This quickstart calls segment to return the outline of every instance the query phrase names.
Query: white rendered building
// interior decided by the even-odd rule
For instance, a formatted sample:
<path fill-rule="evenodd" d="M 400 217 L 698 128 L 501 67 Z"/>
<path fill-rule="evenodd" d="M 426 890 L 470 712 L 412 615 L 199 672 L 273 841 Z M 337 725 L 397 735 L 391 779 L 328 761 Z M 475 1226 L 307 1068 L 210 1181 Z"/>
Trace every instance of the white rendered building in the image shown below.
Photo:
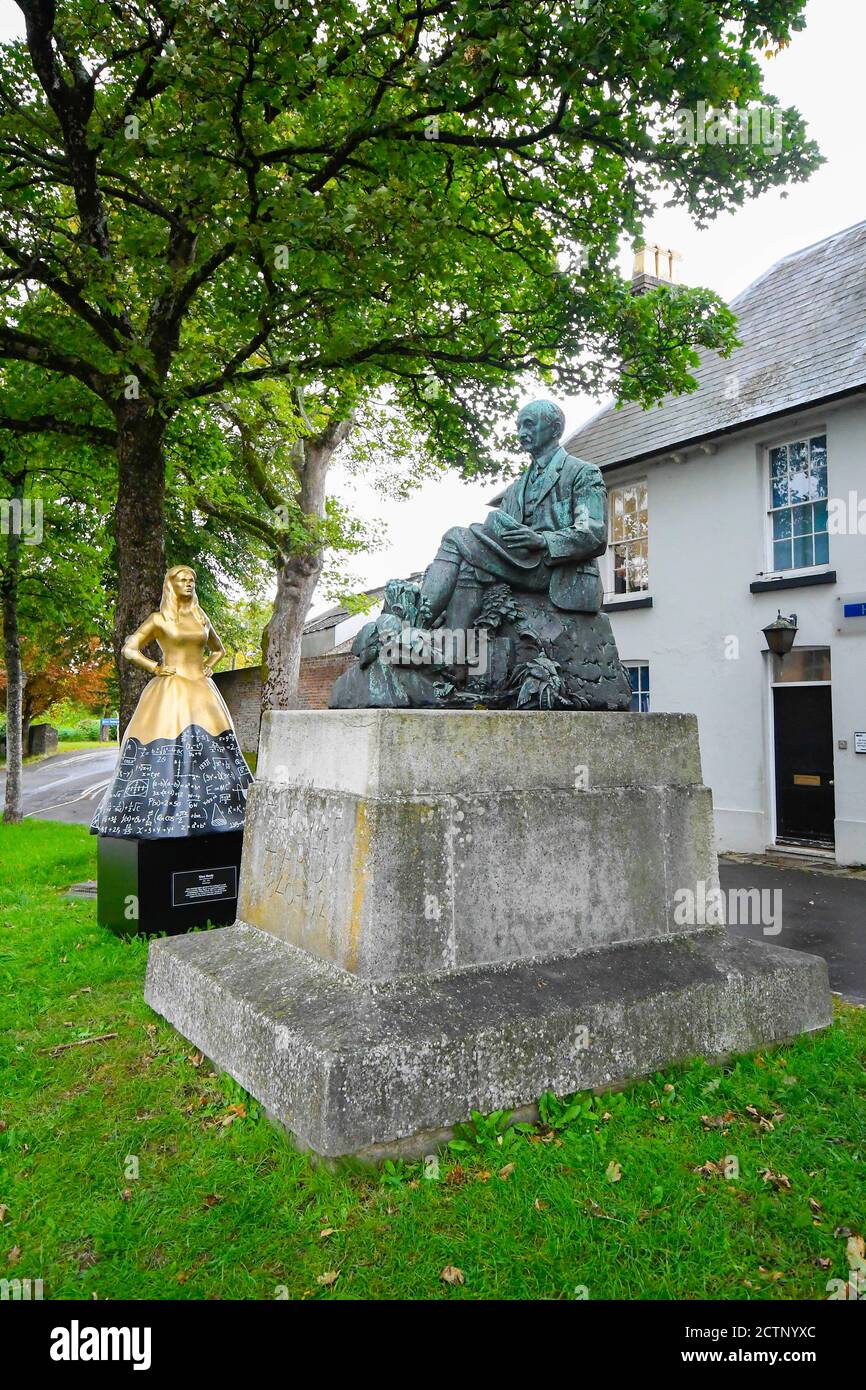
<path fill-rule="evenodd" d="M 568 451 L 602 466 L 610 494 L 611 542 L 604 560 L 606 603 L 622 659 L 631 670 L 636 707 L 698 715 L 705 782 L 713 789 L 719 849 L 759 852 L 776 845 L 833 851 L 841 864 L 866 864 L 866 225 L 865 221 L 777 263 L 733 301 L 742 345 L 727 361 L 710 352 L 701 359 L 698 390 L 647 412 L 634 405 L 604 409 L 566 441 Z M 778 613 L 797 616 L 793 652 L 781 661 L 770 653 L 762 630 Z"/>

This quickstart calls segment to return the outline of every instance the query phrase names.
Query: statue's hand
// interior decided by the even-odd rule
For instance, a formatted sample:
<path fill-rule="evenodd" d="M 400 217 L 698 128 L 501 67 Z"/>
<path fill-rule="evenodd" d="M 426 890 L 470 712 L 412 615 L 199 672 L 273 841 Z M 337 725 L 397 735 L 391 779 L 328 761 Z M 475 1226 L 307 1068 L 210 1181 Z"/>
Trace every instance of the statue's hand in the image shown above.
<path fill-rule="evenodd" d="M 176 668 L 159 663 L 154 671 L 154 675 L 159 677 L 168 676 L 176 675 Z"/>
<path fill-rule="evenodd" d="M 499 539 L 505 548 L 519 548 L 542 551 L 546 548 L 545 541 L 541 535 L 530 528 L 520 524 L 503 531 Z"/>

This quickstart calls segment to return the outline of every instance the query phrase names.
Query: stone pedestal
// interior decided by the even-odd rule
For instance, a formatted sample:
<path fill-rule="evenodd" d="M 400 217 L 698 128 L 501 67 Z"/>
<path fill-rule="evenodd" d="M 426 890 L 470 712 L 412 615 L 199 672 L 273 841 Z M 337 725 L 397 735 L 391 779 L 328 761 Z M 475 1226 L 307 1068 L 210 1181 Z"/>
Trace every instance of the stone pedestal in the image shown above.
<path fill-rule="evenodd" d="M 695 1054 L 718 1055 L 764 1044 L 830 1023 L 826 965 L 816 957 L 727 937 L 720 929 L 680 922 L 681 889 L 704 901 L 718 885 L 710 792 L 702 786 L 696 722 L 692 716 L 590 712 L 456 712 L 364 710 L 273 713 L 264 717 L 256 783 L 250 791 L 236 926 L 151 944 L 146 991 L 148 1002 L 255 1096 L 304 1145 L 326 1156 L 421 1149 L 478 1109 L 522 1108 L 548 1089 L 563 1093 L 625 1080 Z"/>

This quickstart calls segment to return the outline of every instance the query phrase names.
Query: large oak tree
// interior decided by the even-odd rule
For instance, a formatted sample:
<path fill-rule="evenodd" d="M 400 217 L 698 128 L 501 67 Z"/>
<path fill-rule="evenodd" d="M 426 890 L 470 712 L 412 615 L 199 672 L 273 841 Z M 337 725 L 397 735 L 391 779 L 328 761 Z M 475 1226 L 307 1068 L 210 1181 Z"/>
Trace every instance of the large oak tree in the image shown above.
<path fill-rule="evenodd" d="M 659 188 L 701 221 L 771 186 L 806 177 L 818 160 L 795 111 L 784 112 L 781 145 L 678 143 L 675 113 L 700 101 L 725 112 L 764 99 L 758 51 L 783 44 L 800 24 L 804 0 L 307 0 L 60 0 L 20 0 L 27 40 L 5 46 L 0 84 L 0 354 L 82 384 L 96 399 L 116 439 L 118 482 L 115 528 L 120 586 L 115 625 L 116 647 L 157 601 L 164 565 L 164 452 L 167 426 L 175 414 L 247 383 L 280 376 L 308 396 L 329 424 L 311 439 L 309 493 L 316 496 L 329 448 L 361 398 L 387 383 L 443 454 L 465 468 L 486 466 L 491 428 L 511 409 L 513 384 L 521 373 L 549 374 L 561 391 L 605 388 L 648 402 L 689 385 L 695 346 L 727 347 L 731 340 L 731 316 L 713 296 L 697 290 L 632 300 L 614 265 L 622 234 L 635 236 Z M 140 678 L 131 667 L 122 673 L 122 718 L 128 718 Z M 316 578 L 305 554 L 293 592 L 301 608 Z M 24 314 L 36 286 L 40 312 Z"/>

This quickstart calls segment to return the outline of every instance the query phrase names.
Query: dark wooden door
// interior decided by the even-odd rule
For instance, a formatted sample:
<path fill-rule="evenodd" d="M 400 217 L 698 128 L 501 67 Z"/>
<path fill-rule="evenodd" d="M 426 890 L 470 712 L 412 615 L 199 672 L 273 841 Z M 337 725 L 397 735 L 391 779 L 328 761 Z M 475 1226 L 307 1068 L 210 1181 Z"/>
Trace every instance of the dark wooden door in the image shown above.
<path fill-rule="evenodd" d="M 835 808 L 831 692 L 830 685 L 800 686 L 774 686 L 774 711 L 777 839 L 833 846 Z"/>

